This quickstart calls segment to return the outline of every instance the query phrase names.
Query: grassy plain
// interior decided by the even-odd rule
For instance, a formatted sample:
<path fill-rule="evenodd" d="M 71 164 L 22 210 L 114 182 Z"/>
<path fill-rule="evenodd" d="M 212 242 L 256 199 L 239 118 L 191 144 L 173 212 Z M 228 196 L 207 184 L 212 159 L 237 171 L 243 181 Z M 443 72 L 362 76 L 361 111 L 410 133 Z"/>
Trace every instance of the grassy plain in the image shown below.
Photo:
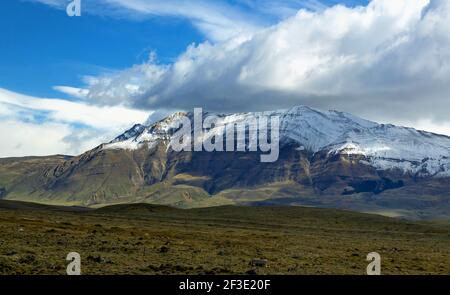
<path fill-rule="evenodd" d="M 83 274 L 316 274 L 365 274 L 367 264 L 366 255 L 374 251 L 382 255 L 382 274 L 450 274 L 450 224 L 446 222 L 423 222 L 407 221 L 374 215 L 335 210 L 298 207 L 238 207 L 230 206 L 184 210 L 167 207 L 142 204 L 112 206 L 98 209 L 90 209 L 75 207 L 55 207 L 8 201 L 0 201 L 0 274 L 65 274 L 67 253 L 74 251 L 81 254 Z M 249 263 L 255 258 L 268 260 L 268 267 L 253 267 Z"/>

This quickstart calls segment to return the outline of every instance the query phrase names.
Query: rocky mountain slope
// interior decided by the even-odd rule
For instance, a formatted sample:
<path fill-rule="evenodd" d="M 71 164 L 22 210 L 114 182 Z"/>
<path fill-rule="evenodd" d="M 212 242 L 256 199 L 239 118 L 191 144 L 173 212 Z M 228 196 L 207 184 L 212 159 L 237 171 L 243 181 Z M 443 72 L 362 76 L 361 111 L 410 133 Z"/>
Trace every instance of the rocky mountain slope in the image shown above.
<path fill-rule="evenodd" d="M 275 163 L 261 163 L 260 152 L 175 152 L 171 147 L 171 140 L 177 130 L 177 121 L 183 115 L 193 118 L 193 114 L 177 113 L 149 126 L 137 125 L 112 141 L 76 157 L 60 157 L 9 159 L 0 159 L 0 198 L 61 204 L 96 206 L 115 203 L 143 202 L 174 205 L 181 207 L 201 207 L 226 204 L 284 204 L 332 207 L 418 218 L 450 218 L 450 137 L 390 125 L 384 125 L 361 119 L 350 114 L 334 111 L 325 112 L 302 106 L 283 111 L 268 112 L 263 114 L 280 117 L 280 157 Z M 218 127 L 226 124 L 246 122 L 262 114 L 246 113 L 229 115 L 213 114 L 219 117 Z"/>

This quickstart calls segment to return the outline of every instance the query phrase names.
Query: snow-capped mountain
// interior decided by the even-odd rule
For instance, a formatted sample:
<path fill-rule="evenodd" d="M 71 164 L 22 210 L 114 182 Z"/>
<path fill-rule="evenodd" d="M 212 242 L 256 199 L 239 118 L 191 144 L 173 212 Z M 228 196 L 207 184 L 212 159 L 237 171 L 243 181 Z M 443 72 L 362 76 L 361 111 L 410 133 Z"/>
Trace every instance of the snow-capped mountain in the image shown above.
<path fill-rule="evenodd" d="M 425 177 L 429 176 L 442 177 L 450 177 L 450 137 L 398 126 L 380 124 L 357 117 L 347 113 L 335 111 L 321 111 L 303 106 L 299 106 L 287 110 L 259 113 L 221 114 L 213 114 L 220 118 L 217 127 L 232 123 L 250 122 L 250 120 L 263 114 L 267 116 L 278 116 L 280 120 L 280 144 L 295 144 L 299 150 L 304 150 L 314 153 L 325 151 L 330 154 L 344 154 L 348 156 L 355 155 L 362 156 L 361 163 L 369 165 L 380 170 L 401 170 L 402 172 Z M 182 116 L 192 117 L 192 113 L 176 113 L 150 126 L 136 125 L 132 128 L 109 143 L 104 145 L 103 149 L 123 149 L 134 150 L 146 146 L 150 148 L 162 141 L 170 146 L 170 140 L 178 125 L 177 120 Z"/>
<path fill-rule="evenodd" d="M 61 204 L 65 202 L 84 206 L 140 202 L 185 207 L 203 207 L 234 204 L 247 205 L 261 205 L 270 204 L 319 206 L 418 218 L 450 218 L 450 141 L 449 137 L 397 126 L 380 124 L 362 119 L 349 114 L 335 111 L 321 111 L 306 107 L 296 107 L 291 109 L 264 113 L 214 114 L 218 119 L 216 127 L 220 128 L 231 123 L 249 125 L 249 131 L 254 127 L 257 116 L 278 116 L 280 120 L 280 135 L 279 158 L 274 162 L 261 162 L 262 151 L 252 152 L 239 151 L 229 152 L 186 151 L 178 152 L 171 148 L 171 142 L 178 132 L 179 122 L 186 115 L 191 123 L 194 117 L 193 113 L 176 113 L 156 123 L 149 125 L 136 125 L 112 141 L 75 157 L 59 156 L 40 158 L 0 159 L 0 198 Z M 247 137 L 236 137 L 235 144 L 240 139 L 250 143 L 256 133 L 247 132 Z M 204 113 L 204 118 L 212 113 Z"/>

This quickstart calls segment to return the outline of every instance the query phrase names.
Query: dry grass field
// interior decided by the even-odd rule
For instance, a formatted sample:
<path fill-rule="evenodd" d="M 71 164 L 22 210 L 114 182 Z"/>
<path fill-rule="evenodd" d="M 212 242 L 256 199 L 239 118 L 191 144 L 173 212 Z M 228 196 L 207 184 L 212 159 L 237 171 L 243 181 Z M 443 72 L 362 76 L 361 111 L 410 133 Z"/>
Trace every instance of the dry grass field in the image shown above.
<path fill-rule="evenodd" d="M 7 201 L 0 201 L 0 274 L 65 274 L 67 263 L 65 259 L 68 253 L 74 251 L 81 254 L 82 274 L 318 274 L 365 274 L 367 265 L 366 254 L 375 251 L 382 255 L 382 274 L 450 274 L 450 224 L 443 222 L 419 222 L 405 221 L 379 216 L 334 210 L 296 207 L 234 207 L 230 206 L 202 209 L 183 210 L 160 206 L 136 204 L 112 206 L 94 210 L 80 208 L 54 207 Z M 255 258 L 268 260 L 268 267 L 254 267 L 249 264 Z"/>

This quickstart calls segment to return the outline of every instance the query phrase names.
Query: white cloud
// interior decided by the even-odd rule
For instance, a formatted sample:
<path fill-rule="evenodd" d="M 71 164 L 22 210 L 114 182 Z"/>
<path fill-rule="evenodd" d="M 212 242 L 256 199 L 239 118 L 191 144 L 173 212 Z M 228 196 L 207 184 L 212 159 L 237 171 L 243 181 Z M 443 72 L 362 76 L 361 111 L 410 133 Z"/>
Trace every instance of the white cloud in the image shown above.
<path fill-rule="evenodd" d="M 348 111 L 374 120 L 393 123 L 427 121 L 434 122 L 433 129 L 444 130 L 438 125 L 450 121 L 448 110 L 450 106 L 450 29 L 447 22 L 450 17 L 450 2 L 445 0 L 373 0 L 368 6 L 351 8 L 340 5 L 314 12 L 302 9 L 294 16 L 275 25 L 252 34 L 242 34 L 225 42 L 207 43 L 191 46 L 173 64 L 160 65 L 150 61 L 119 73 L 91 79 L 87 98 L 101 104 L 116 104 L 121 103 L 140 108 L 157 109 L 161 108 L 188 109 L 199 106 L 216 111 L 258 110 L 288 107 L 299 103 L 325 109 L 332 108 Z"/>
<path fill-rule="evenodd" d="M 253 11 L 260 13 L 266 17 L 275 17 L 275 19 L 285 19 L 292 16 L 296 14 L 300 8 L 304 8 L 313 11 L 322 11 L 328 7 L 322 1 L 314 0 L 237 0 L 241 3 L 246 6 Z"/>
<path fill-rule="evenodd" d="M 107 129 L 116 126 L 126 126 L 133 123 L 141 123 L 145 121 L 151 112 L 145 111 L 134 110 L 121 106 L 114 106 L 110 107 L 89 105 L 84 102 L 77 102 L 58 99 L 53 99 L 37 98 L 19 94 L 0 88 L 0 104 L 7 105 L 26 111 L 35 112 L 46 112 L 45 117 L 49 120 L 66 123 L 75 123 L 93 127 L 100 129 Z"/>
<path fill-rule="evenodd" d="M 224 40 L 241 33 L 246 32 L 253 32 L 261 28 L 262 21 L 250 14 L 247 14 L 232 6 L 228 5 L 224 2 L 220 1 L 196 0 L 192 1 L 168 0 L 162 1 L 133 0 L 107 0 L 106 3 L 114 6 L 121 10 L 126 10 L 144 15 L 155 15 L 181 17 L 188 18 L 196 26 L 210 38 L 214 40 Z"/>
<path fill-rule="evenodd" d="M 82 12 L 87 13 L 117 17 L 126 17 L 139 20 L 151 17 L 160 16 L 185 18 L 190 21 L 211 40 L 224 40 L 239 34 L 246 32 L 255 32 L 266 24 L 264 19 L 250 13 L 248 13 L 236 6 L 230 5 L 224 1 L 194 0 L 190 1 L 176 0 L 91 0 L 87 1 L 82 1 Z M 68 3 L 66 0 L 27 0 L 37 2 L 61 9 L 65 9 Z"/>
<path fill-rule="evenodd" d="M 125 17 L 138 20 L 144 20 L 150 17 L 160 16 L 184 18 L 188 20 L 202 32 L 211 41 L 222 41 L 241 34 L 253 33 L 281 19 L 295 15 L 299 8 L 306 8 L 312 11 L 324 10 L 326 6 L 319 0 L 236 0 L 231 4 L 224 0 L 151 0 L 90 0 L 81 2 L 83 13 L 116 17 Z M 60 9 L 65 9 L 70 0 L 24 0 L 43 4 Z"/>
<path fill-rule="evenodd" d="M 0 132 L 5 135 L 0 144 L 0 157 L 59 154 L 78 154 L 95 147 L 101 143 L 109 141 L 136 123 L 143 123 L 152 112 L 146 111 L 133 110 L 120 106 L 107 107 L 89 105 L 84 102 L 76 102 L 57 99 L 51 99 L 37 98 L 23 95 L 0 88 Z"/>
<path fill-rule="evenodd" d="M 30 123 L 14 120 L 6 120 L 0 119 L 0 134 L 7 135 L 0 142 L 0 157 L 13 157 L 28 156 L 32 155 L 39 156 L 55 154 L 59 154 L 70 149 L 70 144 L 63 139 L 70 135 L 72 131 L 67 125 L 51 123 L 37 124 Z"/>
<path fill-rule="evenodd" d="M 85 89 L 72 87 L 64 86 L 54 86 L 53 89 L 62 93 L 64 93 L 76 98 L 84 99 L 89 94 L 89 90 Z"/>

